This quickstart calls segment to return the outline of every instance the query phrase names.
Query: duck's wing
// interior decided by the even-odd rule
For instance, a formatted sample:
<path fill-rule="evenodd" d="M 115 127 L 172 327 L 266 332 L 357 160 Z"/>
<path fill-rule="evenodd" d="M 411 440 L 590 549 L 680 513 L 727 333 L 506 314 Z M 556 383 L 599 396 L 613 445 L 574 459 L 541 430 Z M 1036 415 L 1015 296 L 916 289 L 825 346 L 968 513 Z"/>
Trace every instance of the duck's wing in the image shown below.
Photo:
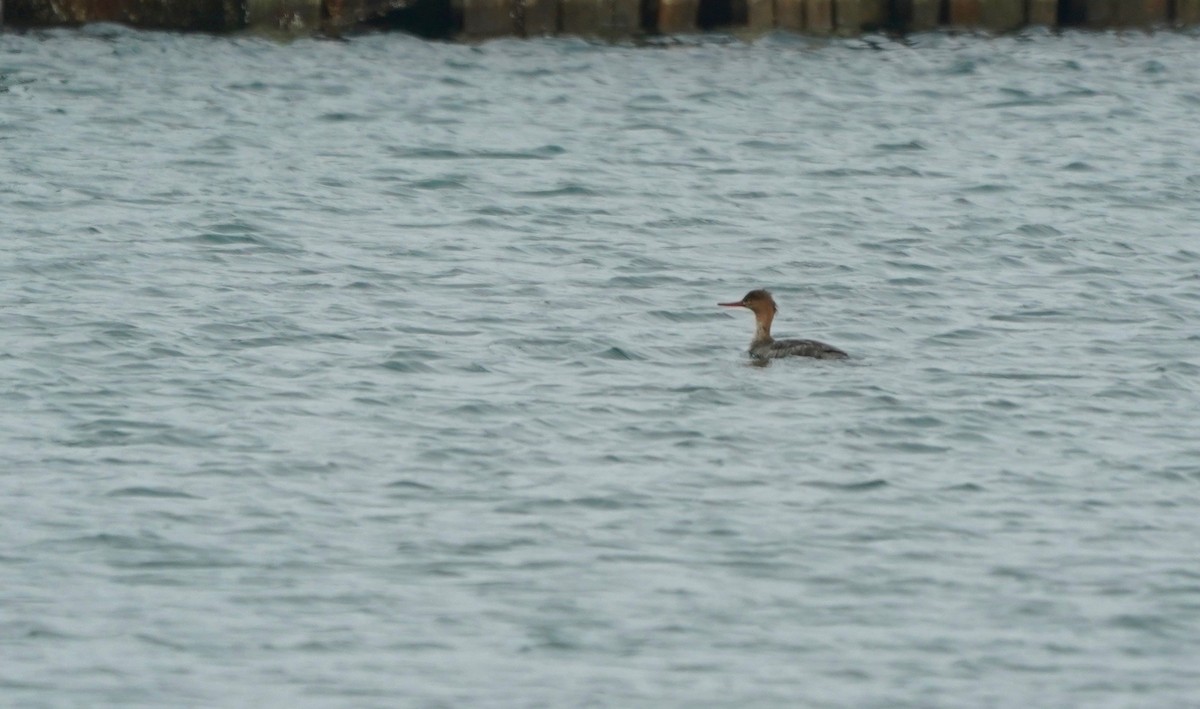
<path fill-rule="evenodd" d="M 847 353 L 831 345 L 814 340 L 794 339 L 773 341 L 768 348 L 769 352 L 763 352 L 766 357 L 787 357 L 791 356 L 806 357 L 821 359 L 844 359 L 850 357 Z"/>

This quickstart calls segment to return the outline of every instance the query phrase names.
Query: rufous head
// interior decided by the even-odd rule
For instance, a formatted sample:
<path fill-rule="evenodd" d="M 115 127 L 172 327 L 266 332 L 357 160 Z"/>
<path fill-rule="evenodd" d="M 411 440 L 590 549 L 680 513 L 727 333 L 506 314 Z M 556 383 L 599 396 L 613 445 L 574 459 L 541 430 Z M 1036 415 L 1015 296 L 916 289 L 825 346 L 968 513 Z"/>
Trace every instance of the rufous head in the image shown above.
<path fill-rule="evenodd" d="M 770 292 L 764 289 L 757 289 L 749 292 L 739 301 L 735 302 L 718 303 L 718 305 L 726 307 L 744 307 L 749 309 L 754 312 L 757 316 L 772 316 L 776 313 L 778 309 Z"/>

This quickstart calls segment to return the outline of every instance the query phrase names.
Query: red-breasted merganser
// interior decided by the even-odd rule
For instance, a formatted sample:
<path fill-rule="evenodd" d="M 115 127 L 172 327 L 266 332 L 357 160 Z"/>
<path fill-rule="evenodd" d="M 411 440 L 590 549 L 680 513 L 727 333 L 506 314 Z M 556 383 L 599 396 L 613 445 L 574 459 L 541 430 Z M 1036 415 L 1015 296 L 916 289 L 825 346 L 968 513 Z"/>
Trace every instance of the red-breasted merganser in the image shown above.
<path fill-rule="evenodd" d="M 754 312 L 756 319 L 756 332 L 749 349 L 750 356 L 760 360 L 794 356 L 824 359 L 843 359 L 848 357 L 847 353 L 830 345 L 818 341 L 798 339 L 774 340 L 770 333 L 771 323 L 778 309 L 770 292 L 762 289 L 748 292 L 741 301 L 717 304 L 726 307 L 745 307 Z"/>

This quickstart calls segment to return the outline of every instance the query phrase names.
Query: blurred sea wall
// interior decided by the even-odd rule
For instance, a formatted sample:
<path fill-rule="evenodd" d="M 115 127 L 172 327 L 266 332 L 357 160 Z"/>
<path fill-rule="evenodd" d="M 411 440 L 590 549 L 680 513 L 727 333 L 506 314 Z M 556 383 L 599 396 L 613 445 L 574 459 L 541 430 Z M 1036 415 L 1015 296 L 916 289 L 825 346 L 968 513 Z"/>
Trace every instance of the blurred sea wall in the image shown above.
<path fill-rule="evenodd" d="M 910 33 L 944 28 L 1001 33 L 1032 26 L 1059 27 L 1150 29 L 1200 25 L 1200 0 L 0 0 L 0 24 L 9 27 L 73 26 L 92 22 L 114 22 L 140 28 L 212 32 L 248 30 L 287 34 L 310 33 L 340 34 L 361 29 L 393 29 L 432 38 L 474 40 L 506 36 L 576 35 L 616 39 L 639 36 L 681 34 L 715 31 L 755 34 L 778 29 L 816 35 L 853 36 L 871 32 Z"/>

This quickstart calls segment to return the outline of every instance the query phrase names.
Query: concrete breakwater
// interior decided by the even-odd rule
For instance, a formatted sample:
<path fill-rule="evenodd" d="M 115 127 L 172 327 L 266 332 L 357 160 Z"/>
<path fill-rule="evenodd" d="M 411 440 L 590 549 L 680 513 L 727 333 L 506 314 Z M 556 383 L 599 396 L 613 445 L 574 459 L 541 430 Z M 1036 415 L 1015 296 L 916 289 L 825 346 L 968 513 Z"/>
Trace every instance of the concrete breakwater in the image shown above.
<path fill-rule="evenodd" d="M 868 31 L 915 32 L 944 28 L 1006 32 L 1028 26 L 1108 28 L 1145 28 L 1200 25 L 1200 0 L 0 0 L 0 23 L 18 27 L 74 25 L 92 22 L 116 22 L 144 28 L 220 32 L 246 29 L 287 33 L 324 32 L 333 34 L 369 27 L 394 29 L 433 38 L 479 39 L 504 36 L 578 35 L 617 38 L 644 35 L 723 31 L 764 32 L 778 29 L 821 35 L 854 36 Z"/>

